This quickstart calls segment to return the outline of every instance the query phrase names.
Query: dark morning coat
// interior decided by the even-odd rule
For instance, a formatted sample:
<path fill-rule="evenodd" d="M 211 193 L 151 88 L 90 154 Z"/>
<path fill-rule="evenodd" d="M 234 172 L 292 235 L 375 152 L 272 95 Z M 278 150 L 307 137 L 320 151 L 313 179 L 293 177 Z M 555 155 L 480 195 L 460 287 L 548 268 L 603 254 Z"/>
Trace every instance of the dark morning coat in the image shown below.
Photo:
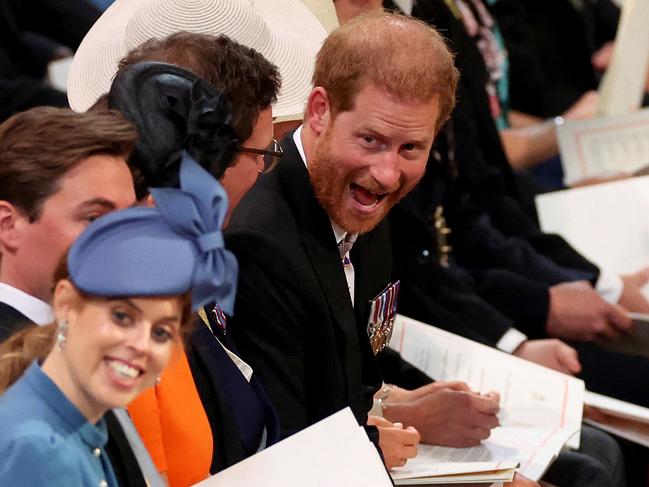
<path fill-rule="evenodd" d="M 448 39 L 451 50 L 456 54 L 456 65 L 461 74 L 457 95 L 457 104 L 452 116 L 455 158 L 459 172 L 457 183 L 461 191 L 469 195 L 473 204 L 486 212 L 495 228 L 506 236 L 515 236 L 524 239 L 541 254 L 562 266 L 591 273 L 593 282 L 597 279 L 599 272 L 598 268 L 578 253 L 561 237 L 541 232 L 537 222 L 529 213 L 529 200 L 519 193 L 516 181 L 503 149 L 498 132 L 491 113 L 485 87 L 487 73 L 484 61 L 474 39 L 469 36 L 461 20 L 455 17 L 444 0 L 418 0 L 413 9 L 413 15 L 433 25 Z"/>
<path fill-rule="evenodd" d="M 255 369 L 277 410 L 283 435 L 291 434 L 345 407 L 350 407 L 360 424 L 365 424 L 373 395 L 380 387 L 382 379 L 367 336 L 369 301 L 380 293 L 390 281 L 390 243 L 388 227 L 385 222 L 369 233 L 359 237 L 350 253 L 355 272 L 355 308 L 351 304 L 341 260 L 329 218 L 315 197 L 306 168 L 290 135 L 282 143 L 285 155 L 275 171 L 261 178 L 236 209 L 226 235 L 227 246 L 237 255 L 240 268 L 236 307 L 227 329 L 243 358 Z M 422 383 L 431 381 L 419 373 Z"/>

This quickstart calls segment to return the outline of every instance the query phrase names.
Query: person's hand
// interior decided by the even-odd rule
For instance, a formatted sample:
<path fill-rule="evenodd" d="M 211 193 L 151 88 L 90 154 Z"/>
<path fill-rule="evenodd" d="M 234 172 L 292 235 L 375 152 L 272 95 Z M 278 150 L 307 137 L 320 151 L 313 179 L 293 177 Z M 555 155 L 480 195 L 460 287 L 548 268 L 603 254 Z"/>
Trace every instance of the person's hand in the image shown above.
<path fill-rule="evenodd" d="M 618 303 L 628 311 L 649 314 L 649 302 L 642 293 L 642 289 L 649 281 L 649 266 L 635 273 L 620 276 L 624 285 L 623 290 Z"/>
<path fill-rule="evenodd" d="M 385 465 L 389 469 L 405 465 L 409 458 L 414 458 L 417 454 L 417 446 L 420 441 L 420 435 L 414 427 L 410 426 L 404 430 L 402 423 L 392 423 L 384 418 L 373 416 L 368 416 L 368 424 L 378 427 L 379 433 L 379 443 L 383 456 Z"/>
<path fill-rule="evenodd" d="M 613 53 L 614 45 L 614 41 L 610 41 L 606 43 L 592 55 L 591 60 L 593 66 L 596 70 L 601 71 L 605 71 L 608 67 L 611 61 Z"/>
<path fill-rule="evenodd" d="M 401 395 L 390 395 L 384 403 L 384 414 L 388 419 L 416 427 L 425 443 L 455 447 L 465 447 L 478 445 L 480 441 L 489 437 L 491 429 L 498 426 L 499 397 L 497 393 L 481 394 L 470 391 L 467 385 L 461 382 L 435 382 Z"/>
<path fill-rule="evenodd" d="M 550 301 L 546 329 L 549 336 L 566 339 L 571 339 L 585 341 L 593 341 L 599 339 L 612 339 L 628 333 L 633 329 L 633 321 L 621 307 L 605 302 L 586 280 L 568 283 L 564 283 L 550 287 Z"/>
<path fill-rule="evenodd" d="M 593 118 L 596 114 L 599 101 L 599 95 L 596 91 L 592 90 L 585 93 L 562 115 L 565 120 L 583 120 Z"/>
<path fill-rule="evenodd" d="M 537 340 L 528 340 L 522 343 L 512 354 L 519 357 L 569 375 L 573 375 L 581 371 L 581 367 L 576 350 L 568 345 L 557 339 L 541 339 Z"/>

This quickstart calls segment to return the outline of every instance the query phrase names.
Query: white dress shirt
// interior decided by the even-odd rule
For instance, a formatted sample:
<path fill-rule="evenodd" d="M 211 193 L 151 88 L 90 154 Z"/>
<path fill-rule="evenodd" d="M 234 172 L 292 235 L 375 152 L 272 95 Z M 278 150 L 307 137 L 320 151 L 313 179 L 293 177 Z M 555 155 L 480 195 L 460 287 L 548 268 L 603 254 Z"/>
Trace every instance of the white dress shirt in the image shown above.
<path fill-rule="evenodd" d="M 352 306 L 354 305 L 354 269 L 349 258 L 349 251 L 346 255 L 341 257 L 350 263 L 343 266 L 347 283 Z M 308 171 L 308 163 L 301 138 L 302 125 L 295 130 L 293 136 L 293 140 L 301 157 Z M 347 236 L 347 232 L 330 219 L 330 223 L 337 243 L 339 243 Z"/>
<path fill-rule="evenodd" d="M 47 303 L 16 288 L 6 283 L 0 283 L 0 301 L 14 308 L 25 316 L 37 325 L 42 326 L 55 322 L 55 320 L 52 307 Z"/>

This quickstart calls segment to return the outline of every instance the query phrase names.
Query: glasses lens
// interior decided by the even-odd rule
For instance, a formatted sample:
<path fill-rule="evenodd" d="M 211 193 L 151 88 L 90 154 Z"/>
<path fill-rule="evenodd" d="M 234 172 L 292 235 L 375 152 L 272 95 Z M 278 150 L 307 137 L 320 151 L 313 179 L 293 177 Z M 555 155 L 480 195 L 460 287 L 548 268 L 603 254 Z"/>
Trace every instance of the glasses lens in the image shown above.
<path fill-rule="evenodd" d="M 261 172 L 263 173 L 267 173 L 273 170 L 279 161 L 283 154 L 283 151 L 278 141 L 274 139 L 268 148 L 268 152 L 263 156 L 264 167 Z"/>

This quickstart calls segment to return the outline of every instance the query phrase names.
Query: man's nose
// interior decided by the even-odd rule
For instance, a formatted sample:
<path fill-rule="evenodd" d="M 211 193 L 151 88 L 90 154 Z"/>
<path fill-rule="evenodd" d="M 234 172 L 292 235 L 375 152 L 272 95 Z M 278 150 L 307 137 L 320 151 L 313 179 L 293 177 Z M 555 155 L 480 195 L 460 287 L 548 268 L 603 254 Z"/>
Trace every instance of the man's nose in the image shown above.
<path fill-rule="evenodd" d="M 395 151 L 387 151 L 381 154 L 375 162 L 370 168 L 370 174 L 381 186 L 384 191 L 393 191 L 397 189 L 400 181 L 400 155 Z"/>

